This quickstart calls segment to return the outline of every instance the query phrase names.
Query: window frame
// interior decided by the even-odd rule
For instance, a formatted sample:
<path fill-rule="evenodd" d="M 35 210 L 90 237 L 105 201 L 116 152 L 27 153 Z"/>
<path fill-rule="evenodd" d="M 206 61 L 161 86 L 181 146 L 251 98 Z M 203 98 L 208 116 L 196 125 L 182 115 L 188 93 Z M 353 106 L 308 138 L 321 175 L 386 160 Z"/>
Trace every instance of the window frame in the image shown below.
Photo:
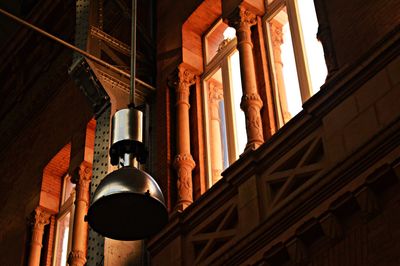
<path fill-rule="evenodd" d="M 278 128 L 281 128 L 285 123 L 281 118 L 280 111 L 278 106 L 279 101 L 277 93 L 278 89 L 276 78 L 276 72 L 273 60 L 274 57 L 272 48 L 271 37 L 271 33 L 268 24 L 274 17 L 279 12 L 285 7 L 286 7 L 288 19 L 296 68 L 296 73 L 299 85 L 302 104 L 310 98 L 313 94 L 311 81 L 305 48 L 303 35 L 300 18 L 299 17 L 299 10 L 297 0 L 273 0 L 271 3 L 267 0 L 265 1 L 266 11 L 262 19 L 263 30 L 266 37 L 265 44 L 268 55 L 267 57 L 269 68 L 271 72 L 271 81 L 273 89 L 273 95 L 275 103 L 275 116 L 278 124 Z"/>
<path fill-rule="evenodd" d="M 211 153 L 210 144 L 210 127 L 208 119 L 210 114 L 209 113 L 208 97 L 207 92 L 206 83 L 211 76 L 221 69 L 222 82 L 223 86 L 224 108 L 226 120 L 226 132 L 228 151 L 228 157 L 229 165 L 236 161 L 241 153 L 239 150 L 237 143 L 237 137 L 234 115 L 233 96 L 231 92 L 232 85 L 230 65 L 230 59 L 237 49 L 237 37 L 231 40 L 224 46 L 220 52 L 215 55 L 208 63 L 207 58 L 208 47 L 206 39 L 220 23 L 224 23 L 221 18 L 218 18 L 202 36 L 203 54 L 203 64 L 204 70 L 201 76 L 201 91 L 203 114 L 204 117 L 203 122 L 204 127 L 203 128 L 205 139 L 205 155 L 206 183 L 207 189 L 211 188 L 214 185 L 212 181 Z"/>
<path fill-rule="evenodd" d="M 67 174 L 63 177 L 61 197 L 59 212 L 56 217 L 55 235 L 54 240 L 54 246 L 53 253 L 52 266 L 56 266 L 57 254 L 58 248 L 60 235 L 59 234 L 59 221 L 65 217 L 69 213 L 70 214 L 69 223 L 68 241 L 67 250 L 67 261 L 69 252 L 70 253 L 72 246 L 73 230 L 73 226 L 75 210 L 75 204 L 74 204 L 76 197 L 75 186 L 72 190 L 70 195 L 65 199 L 66 186 L 66 182 L 71 182 L 70 176 Z"/>

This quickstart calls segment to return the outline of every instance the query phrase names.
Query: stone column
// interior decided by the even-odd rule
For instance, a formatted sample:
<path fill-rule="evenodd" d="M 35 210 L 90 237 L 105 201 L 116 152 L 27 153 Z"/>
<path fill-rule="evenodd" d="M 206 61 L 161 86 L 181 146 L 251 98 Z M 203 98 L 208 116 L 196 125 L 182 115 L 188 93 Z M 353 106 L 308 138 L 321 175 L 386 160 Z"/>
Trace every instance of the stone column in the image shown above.
<path fill-rule="evenodd" d="M 271 38 L 273 53 L 275 68 L 275 72 L 277 85 L 276 91 L 278 92 L 279 100 L 279 106 L 282 117 L 283 123 L 287 122 L 291 119 L 291 115 L 288 111 L 287 99 L 285 85 L 283 77 L 283 64 L 281 54 L 281 46 L 283 43 L 283 39 L 282 24 L 275 20 L 271 20 L 270 25 Z"/>
<path fill-rule="evenodd" d="M 210 133 L 211 137 L 210 142 L 211 155 L 212 179 L 212 183 L 214 184 L 221 178 L 221 174 L 223 167 L 223 152 L 222 147 L 220 117 L 219 108 L 219 104 L 223 97 L 223 90 L 220 84 L 210 81 L 209 84 L 209 101 L 210 123 Z"/>
<path fill-rule="evenodd" d="M 33 227 L 31 242 L 31 246 L 29 259 L 28 264 L 30 266 L 39 266 L 40 264 L 40 260 L 42 244 L 44 229 L 45 225 L 49 223 L 50 221 L 50 217 L 51 215 L 40 207 L 37 207 L 34 212 Z"/>
<path fill-rule="evenodd" d="M 236 29 L 237 43 L 237 48 L 239 52 L 242 85 L 243 95 L 241 101 L 241 109 L 244 111 L 246 120 L 246 128 L 248 141 L 246 146 L 246 150 L 251 149 L 256 149 L 264 142 L 262 124 L 260 110 L 263 104 L 257 90 L 253 52 L 253 46 L 251 38 L 251 26 L 257 23 L 256 15 L 245 9 L 240 5 L 233 14 L 227 18 L 228 24 Z"/>
<path fill-rule="evenodd" d="M 178 80 L 175 85 L 176 91 L 176 137 L 177 135 L 176 144 L 177 154 L 174 160 L 174 166 L 177 172 L 178 177 L 177 184 L 178 196 L 176 210 L 183 210 L 193 202 L 192 183 L 192 170 L 196 167 L 190 151 L 190 140 L 189 117 L 189 110 L 190 106 L 189 102 L 190 86 L 195 83 L 195 75 L 182 66 L 178 66 Z"/>
<path fill-rule="evenodd" d="M 76 266 L 81 266 L 85 265 L 86 261 L 87 246 L 88 228 L 88 223 L 84 219 L 84 218 L 88 211 L 89 203 L 89 187 L 92 175 L 92 164 L 85 161 L 84 160 L 78 168 L 76 173 L 73 174 L 72 180 L 76 185 L 76 190 L 75 209 L 73 229 L 73 234 L 71 251 L 69 255 L 68 260 L 69 265 Z"/>

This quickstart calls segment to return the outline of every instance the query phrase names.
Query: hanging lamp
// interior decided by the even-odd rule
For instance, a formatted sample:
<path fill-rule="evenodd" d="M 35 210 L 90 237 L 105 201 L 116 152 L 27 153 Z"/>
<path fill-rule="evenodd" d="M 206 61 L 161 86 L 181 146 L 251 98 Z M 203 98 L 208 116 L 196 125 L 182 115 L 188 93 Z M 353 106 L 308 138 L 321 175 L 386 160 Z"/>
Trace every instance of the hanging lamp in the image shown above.
<path fill-rule="evenodd" d="M 168 221 L 168 215 L 163 195 L 155 180 L 147 173 L 137 168 L 140 163 L 145 163 L 146 155 L 142 133 L 142 112 L 136 108 L 135 103 L 136 46 L 136 0 L 132 0 L 132 7 L 131 63 L 130 90 L 130 103 L 126 109 L 122 109 L 116 112 L 112 119 L 110 156 L 112 165 L 118 165 L 119 169 L 108 174 L 100 183 L 95 192 L 90 205 L 86 219 L 93 230 L 106 237 L 118 240 L 136 240 L 148 238 L 158 232 Z"/>

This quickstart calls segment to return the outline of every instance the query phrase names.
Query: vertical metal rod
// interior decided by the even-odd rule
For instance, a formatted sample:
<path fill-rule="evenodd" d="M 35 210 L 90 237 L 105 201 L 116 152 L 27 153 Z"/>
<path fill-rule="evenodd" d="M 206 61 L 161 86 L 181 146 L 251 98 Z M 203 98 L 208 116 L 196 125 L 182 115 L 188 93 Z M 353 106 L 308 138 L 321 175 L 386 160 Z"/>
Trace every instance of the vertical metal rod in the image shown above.
<path fill-rule="evenodd" d="M 131 47 L 131 73 L 130 94 L 130 105 L 134 107 L 135 107 L 135 82 L 134 82 L 136 75 L 136 29 L 137 17 L 136 13 L 137 7 L 137 2 L 136 0 L 132 0 L 132 18 Z"/>

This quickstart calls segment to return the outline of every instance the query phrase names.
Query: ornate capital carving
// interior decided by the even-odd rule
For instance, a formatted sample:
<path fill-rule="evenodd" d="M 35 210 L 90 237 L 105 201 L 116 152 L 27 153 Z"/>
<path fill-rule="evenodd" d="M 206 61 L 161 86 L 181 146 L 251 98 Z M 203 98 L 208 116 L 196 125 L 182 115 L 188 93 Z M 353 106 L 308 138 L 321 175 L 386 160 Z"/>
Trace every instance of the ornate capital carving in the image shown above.
<path fill-rule="evenodd" d="M 68 260 L 68 264 L 72 266 L 81 266 L 85 265 L 86 261 L 86 258 L 84 252 L 79 250 L 73 250 L 69 253 Z"/>
<path fill-rule="evenodd" d="M 88 162 L 84 161 L 80 164 L 80 166 L 76 168 L 74 173 L 71 179 L 72 182 L 80 186 L 88 186 L 91 180 L 92 176 L 92 164 Z"/>
<path fill-rule="evenodd" d="M 280 47 L 283 43 L 283 35 L 282 24 L 277 21 L 278 20 L 273 19 L 270 23 L 271 39 L 274 51 L 275 49 L 279 49 L 280 51 Z M 279 52 L 279 54 L 281 53 Z"/>
<path fill-rule="evenodd" d="M 80 166 L 76 168 L 72 176 L 71 181 L 76 184 L 76 200 L 75 205 L 78 201 L 82 201 L 85 202 L 88 207 L 89 203 L 89 188 L 92 176 L 92 164 L 88 162 L 84 161 L 80 164 Z"/>
<path fill-rule="evenodd" d="M 257 20 L 256 15 L 248 10 L 241 6 L 240 6 L 227 18 L 227 22 L 230 26 L 235 28 L 238 42 L 238 47 L 239 47 L 243 44 L 247 44 L 253 47 L 252 41 L 251 38 L 251 32 L 250 28 L 257 23 Z"/>
<path fill-rule="evenodd" d="M 220 118 L 219 111 L 219 103 L 223 98 L 223 90 L 221 84 L 218 83 L 210 80 L 209 85 L 209 91 L 208 95 L 210 106 L 209 104 L 210 110 L 210 116 L 211 120 L 218 120 L 218 122 Z"/>
<path fill-rule="evenodd" d="M 222 98 L 223 100 L 223 93 L 222 84 L 216 81 L 210 81 L 209 84 L 209 94 L 208 92 L 209 100 L 212 102 L 219 102 Z"/>
<path fill-rule="evenodd" d="M 168 82 L 169 86 L 175 88 L 176 94 L 176 105 L 183 104 L 188 105 L 186 106 L 190 107 L 189 102 L 190 86 L 194 84 L 196 82 L 196 78 L 195 74 L 181 65 L 179 65 L 176 71 L 169 77 L 169 81 Z"/>
<path fill-rule="evenodd" d="M 31 222 L 34 228 L 35 231 L 35 229 L 39 229 L 43 230 L 45 225 L 49 224 L 50 222 L 50 220 L 51 214 L 39 206 L 35 209 L 33 214 L 32 217 Z"/>
<path fill-rule="evenodd" d="M 185 66 L 180 65 L 178 68 L 178 72 L 179 84 L 178 89 L 180 89 L 182 87 L 188 87 L 192 85 L 196 82 L 196 77 L 194 73 L 184 67 Z"/>
<path fill-rule="evenodd" d="M 257 23 L 257 19 L 255 14 L 250 11 L 246 9 L 242 6 L 241 5 L 227 18 L 228 22 L 228 25 L 235 28 L 236 30 L 240 30 L 242 27 L 249 28 Z"/>

